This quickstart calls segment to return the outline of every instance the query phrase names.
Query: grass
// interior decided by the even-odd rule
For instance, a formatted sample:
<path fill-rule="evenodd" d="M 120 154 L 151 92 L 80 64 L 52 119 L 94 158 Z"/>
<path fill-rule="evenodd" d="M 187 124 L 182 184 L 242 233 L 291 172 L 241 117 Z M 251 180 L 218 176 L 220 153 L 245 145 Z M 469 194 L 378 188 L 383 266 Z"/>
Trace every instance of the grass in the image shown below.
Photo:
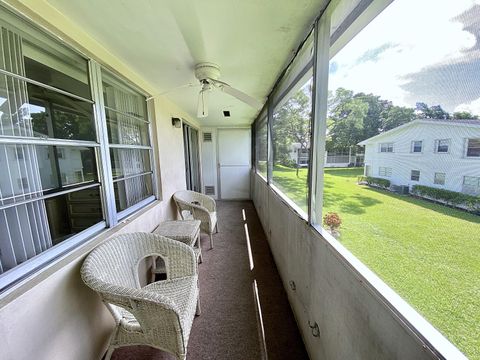
<path fill-rule="evenodd" d="M 362 174 L 362 168 L 325 169 L 324 213 L 331 211 L 337 212 L 342 220 L 340 241 L 353 253 L 427 319 L 471 359 L 480 359 L 480 217 L 465 212 L 411 197 L 398 195 L 356 184 L 357 176 Z M 277 166 L 273 174 L 275 184 L 300 206 L 306 210 L 306 187 L 307 169 L 301 169 L 297 178 L 295 169 Z"/>

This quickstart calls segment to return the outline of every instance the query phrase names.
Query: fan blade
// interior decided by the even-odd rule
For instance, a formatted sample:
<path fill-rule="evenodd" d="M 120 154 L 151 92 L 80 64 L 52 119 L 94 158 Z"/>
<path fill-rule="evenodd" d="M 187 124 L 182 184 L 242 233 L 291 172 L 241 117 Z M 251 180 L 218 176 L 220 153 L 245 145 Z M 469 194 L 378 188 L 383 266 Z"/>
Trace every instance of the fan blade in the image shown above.
<path fill-rule="evenodd" d="M 230 95 L 245 103 L 250 106 L 258 110 L 262 109 L 263 105 L 261 102 L 256 99 L 237 89 L 232 87 L 228 84 L 218 80 L 209 80 L 211 81 L 215 84 L 217 88 Z"/>
<path fill-rule="evenodd" d="M 208 90 L 206 90 L 202 88 L 199 93 L 197 109 L 197 117 L 200 118 L 204 118 L 208 117 L 208 111 L 207 96 Z"/>
<path fill-rule="evenodd" d="M 188 83 L 170 89 L 159 94 L 157 95 L 162 96 L 178 90 L 180 89 L 194 87 L 200 86 L 200 84 L 196 83 Z"/>
<path fill-rule="evenodd" d="M 158 96 L 163 96 L 184 88 L 188 88 L 200 86 L 200 84 L 196 83 L 186 83 L 188 84 L 181 85 L 170 89 L 161 93 L 156 94 L 149 97 L 145 100 L 147 101 L 151 100 Z"/>

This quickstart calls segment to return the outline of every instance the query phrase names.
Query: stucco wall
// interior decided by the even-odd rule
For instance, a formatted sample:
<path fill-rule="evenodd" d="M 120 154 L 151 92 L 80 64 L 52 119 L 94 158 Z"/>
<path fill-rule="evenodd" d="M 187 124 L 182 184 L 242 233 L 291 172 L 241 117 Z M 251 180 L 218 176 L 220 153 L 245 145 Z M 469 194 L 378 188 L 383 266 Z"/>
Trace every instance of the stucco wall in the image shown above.
<path fill-rule="evenodd" d="M 466 359 L 458 351 L 406 303 L 335 240 L 327 240 L 290 209 L 288 205 L 258 176 L 253 173 L 252 178 L 254 203 L 268 239 L 271 249 L 308 352 L 311 359 L 341 360 L 346 359 L 435 359 L 439 358 L 435 353 L 439 349 L 451 359 Z M 411 323 L 422 329 L 428 340 L 422 339 L 412 330 Z M 320 337 L 314 337 L 308 323 L 319 325 Z M 399 310 L 408 315 L 408 319 L 398 314 Z M 289 286 L 292 280 L 295 284 L 295 291 Z M 429 343 L 434 343 L 437 350 L 431 349 Z M 382 289 L 382 295 L 378 294 L 378 289 Z"/>
<path fill-rule="evenodd" d="M 466 138 L 480 138 L 480 126 L 470 127 L 431 123 L 425 124 L 420 123 L 400 129 L 396 132 L 388 133 L 365 146 L 365 164 L 371 166 L 371 176 L 389 179 L 395 185 L 407 185 L 411 186 L 415 184 L 441 188 L 458 192 L 462 191 L 463 176 L 475 176 L 480 177 L 480 158 L 466 158 L 465 153 Z M 436 139 L 450 139 L 450 153 L 434 153 Z M 394 143 L 394 153 L 380 153 L 379 148 L 381 143 Z M 445 185 L 434 185 L 434 172 L 445 173 Z M 414 140 L 423 142 L 422 153 L 414 153 L 410 150 Z M 387 167 L 392 168 L 392 177 L 379 176 L 379 167 Z M 420 181 L 411 181 L 411 170 L 420 170 Z"/>

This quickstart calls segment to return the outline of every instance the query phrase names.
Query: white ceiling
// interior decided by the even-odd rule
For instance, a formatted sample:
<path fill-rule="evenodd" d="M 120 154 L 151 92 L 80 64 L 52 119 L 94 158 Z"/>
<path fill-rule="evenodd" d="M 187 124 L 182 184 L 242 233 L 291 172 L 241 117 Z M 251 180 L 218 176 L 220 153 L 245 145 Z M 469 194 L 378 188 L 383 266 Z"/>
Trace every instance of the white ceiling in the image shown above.
<path fill-rule="evenodd" d="M 325 4 L 326 0 L 118 0 L 84 0 L 80 1 L 62 0 L 46 0 L 53 6 L 73 21 L 155 87 L 159 94 L 168 91 L 167 97 L 195 118 L 199 87 L 175 88 L 188 83 L 197 84 L 193 70 L 196 63 L 203 61 L 214 62 L 221 67 L 221 80 L 264 102 L 279 74 Z M 209 96 L 209 117 L 200 121 L 204 125 L 246 125 L 253 121 L 258 111 L 223 93 L 216 91 Z M 223 118 L 222 110 L 230 110 L 231 118 Z"/>

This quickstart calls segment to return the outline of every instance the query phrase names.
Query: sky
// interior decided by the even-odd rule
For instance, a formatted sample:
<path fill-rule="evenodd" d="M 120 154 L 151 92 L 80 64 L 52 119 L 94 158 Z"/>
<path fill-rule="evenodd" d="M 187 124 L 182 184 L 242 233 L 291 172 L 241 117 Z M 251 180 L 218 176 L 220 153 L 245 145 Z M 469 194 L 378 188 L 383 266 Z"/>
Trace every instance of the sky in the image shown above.
<path fill-rule="evenodd" d="M 384 99 L 392 101 L 394 105 L 414 107 L 416 102 L 426 102 L 429 106 L 440 105 L 447 111 L 467 111 L 480 115 L 480 40 L 480 4 L 480 0 L 395 0 L 339 52 L 330 60 L 329 89 L 334 91 L 338 86 L 358 92 L 372 93 Z"/>

